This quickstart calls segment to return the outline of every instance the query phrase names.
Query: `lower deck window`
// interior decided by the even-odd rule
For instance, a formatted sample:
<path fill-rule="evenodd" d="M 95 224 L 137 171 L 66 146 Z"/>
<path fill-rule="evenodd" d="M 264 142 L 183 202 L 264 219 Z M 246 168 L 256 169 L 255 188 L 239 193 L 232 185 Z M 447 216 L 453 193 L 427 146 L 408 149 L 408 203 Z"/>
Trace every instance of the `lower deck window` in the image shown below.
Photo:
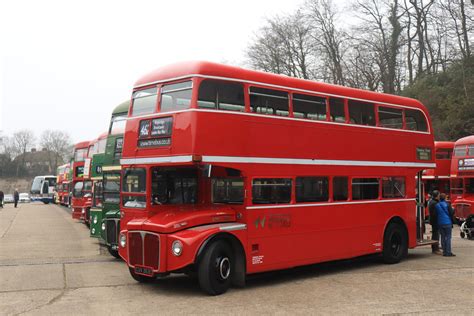
<path fill-rule="evenodd" d="M 270 204 L 285 203 L 289 203 L 291 199 L 291 195 L 292 179 L 254 179 L 252 189 L 253 200 L 252 200 L 254 204 Z"/>
<path fill-rule="evenodd" d="M 385 198 L 401 198 L 405 197 L 405 178 L 401 177 L 387 177 L 382 179 L 382 197 Z"/>
<path fill-rule="evenodd" d="M 463 179 L 461 178 L 457 178 L 459 179 L 452 179 L 451 182 L 451 194 L 463 194 L 464 191 L 463 186 Z"/>
<path fill-rule="evenodd" d="M 244 184 L 243 179 L 239 178 L 233 179 L 219 178 L 221 179 L 212 179 L 212 199 L 213 203 L 220 203 L 239 204 L 243 204 L 244 194 Z"/>
<path fill-rule="evenodd" d="M 348 177 L 334 177 L 333 180 L 333 200 L 336 201 L 343 201 L 348 199 Z"/>
<path fill-rule="evenodd" d="M 328 187 L 328 177 L 296 177 L 296 202 L 315 202 L 328 201 L 329 194 Z"/>
<path fill-rule="evenodd" d="M 352 200 L 356 200 L 377 199 L 379 195 L 379 180 L 376 178 L 354 178 L 352 181 Z"/>

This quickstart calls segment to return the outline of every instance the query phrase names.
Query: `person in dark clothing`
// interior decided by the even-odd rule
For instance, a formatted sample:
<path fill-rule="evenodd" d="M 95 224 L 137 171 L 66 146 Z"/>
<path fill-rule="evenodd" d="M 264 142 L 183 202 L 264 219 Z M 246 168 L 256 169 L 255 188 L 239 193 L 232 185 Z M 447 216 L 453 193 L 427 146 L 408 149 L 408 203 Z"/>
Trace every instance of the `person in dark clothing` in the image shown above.
<path fill-rule="evenodd" d="M 439 230 L 441 237 L 441 243 L 443 251 L 443 256 L 453 257 L 454 255 L 451 250 L 451 246 L 452 224 L 453 224 L 452 219 L 452 209 L 446 201 L 446 196 L 443 192 L 440 196 L 440 200 L 435 206 L 437 217 Z"/>
<path fill-rule="evenodd" d="M 431 239 L 437 241 L 436 243 L 431 245 L 432 249 L 432 253 L 441 255 L 442 253 L 439 249 L 439 231 L 437 215 L 436 210 L 436 206 L 439 201 L 439 195 L 440 195 L 439 191 L 435 190 L 434 190 L 431 195 L 431 199 L 428 203 L 429 217 L 429 221 L 432 228 L 432 234 Z"/>
<path fill-rule="evenodd" d="M 17 208 L 17 206 L 19 199 L 19 194 L 18 189 L 15 189 L 14 194 L 14 207 Z"/>
<path fill-rule="evenodd" d="M 3 208 L 4 193 L 4 192 L 0 190 L 0 207 Z"/>

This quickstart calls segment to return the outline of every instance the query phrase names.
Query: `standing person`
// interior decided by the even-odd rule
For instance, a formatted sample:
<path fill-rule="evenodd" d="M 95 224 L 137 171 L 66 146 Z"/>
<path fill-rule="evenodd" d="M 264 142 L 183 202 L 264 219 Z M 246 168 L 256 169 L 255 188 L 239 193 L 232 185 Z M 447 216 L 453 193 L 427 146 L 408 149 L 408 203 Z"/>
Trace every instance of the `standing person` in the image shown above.
<path fill-rule="evenodd" d="M 436 241 L 436 243 L 431 245 L 433 254 L 437 254 L 441 255 L 442 253 L 439 249 L 439 231 L 437 215 L 436 210 L 436 206 L 439 201 L 439 194 L 440 194 L 438 190 L 434 190 L 431 195 L 431 199 L 428 203 L 429 216 L 429 220 L 432 230 L 432 234 L 431 239 Z"/>
<path fill-rule="evenodd" d="M 452 221 L 452 213 L 449 205 L 446 201 L 446 194 L 442 193 L 440 195 L 440 201 L 435 205 L 439 228 L 441 236 L 441 243 L 443 251 L 443 256 L 451 257 L 455 256 L 451 250 Z"/>
<path fill-rule="evenodd" d="M 4 193 L 4 192 L 0 190 L 0 207 L 3 208 Z"/>
<path fill-rule="evenodd" d="M 18 189 L 15 189 L 14 194 L 14 207 L 17 208 L 17 205 L 19 200 L 19 196 Z"/>

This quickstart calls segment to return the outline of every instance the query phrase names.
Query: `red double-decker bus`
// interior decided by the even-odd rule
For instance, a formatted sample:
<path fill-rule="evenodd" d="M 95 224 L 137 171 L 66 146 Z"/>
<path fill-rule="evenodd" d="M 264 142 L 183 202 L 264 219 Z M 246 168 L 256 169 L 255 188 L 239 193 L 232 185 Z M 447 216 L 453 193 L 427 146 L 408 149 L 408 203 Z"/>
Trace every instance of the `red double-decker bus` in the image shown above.
<path fill-rule="evenodd" d="M 427 169 L 423 171 L 422 179 L 423 179 L 425 193 L 430 195 L 433 190 L 437 190 L 443 193 L 449 194 L 450 190 L 450 184 L 451 160 L 454 146 L 454 142 L 442 141 L 435 141 L 435 158 L 436 168 L 432 169 Z"/>
<path fill-rule="evenodd" d="M 63 205 L 68 205 L 69 195 L 69 185 L 70 181 L 69 177 L 70 167 L 70 163 L 69 163 L 62 165 L 57 168 L 57 176 L 56 189 L 57 199 L 56 203 Z"/>
<path fill-rule="evenodd" d="M 370 254 L 382 254 L 386 263 L 397 263 L 407 255 L 408 249 L 424 244 L 420 229 L 423 218 L 422 203 L 416 203 L 416 189 L 422 190 L 421 173 L 423 169 L 435 167 L 433 134 L 427 110 L 420 102 L 412 99 L 315 82 L 206 62 L 191 62 L 164 67 L 138 80 L 134 89 L 126 128 L 122 158 L 121 213 L 119 253 L 128 265 L 132 277 L 142 282 L 170 273 L 195 272 L 203 290 L 213 295 L 225 292 L 232 284 L 242 286 L 248 274 Z"/>
<path fill-rule="evenodd" d="M 72 219 L 83 219 L 85 212 L 85 207 L 88 199 L 91 199 L 92 186 L 92 182 L 90 180 L 84 181 L 84 174 L 85 162 L 88 154 L 90 143 L 92 142 L 88 141 L 77 143 L 74 147 L 74 154 L 72 162 L 72 168 L 73 173 L 72 180 L 72 187 L 73 185 L 71 202 L 72 212 Z"/>
<path fill-rule="evenodd" d="M 474 134 L 457 140 L 454 145 L 454 153 L 451 164 L 451 199 L 453 207 L 455 211 L 455 217 L 461 222 L 474 213 Z"/>

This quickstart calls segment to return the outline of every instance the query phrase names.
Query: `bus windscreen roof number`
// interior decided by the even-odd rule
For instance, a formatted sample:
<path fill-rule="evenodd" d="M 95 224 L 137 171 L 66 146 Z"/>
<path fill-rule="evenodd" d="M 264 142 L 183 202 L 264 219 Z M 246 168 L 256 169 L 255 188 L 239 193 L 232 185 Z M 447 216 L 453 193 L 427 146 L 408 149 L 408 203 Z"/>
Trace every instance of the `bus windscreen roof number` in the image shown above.
<path fill-rule="evenodd" d="M 169 146 L 171 143 L 171 138 L 173 121 L 172 117 L 165 117 L 151 120 L 142 120 L 140 123 L 138 132 L 139 136 L 138 147 L 142 148 L 157 147 Z"/>

